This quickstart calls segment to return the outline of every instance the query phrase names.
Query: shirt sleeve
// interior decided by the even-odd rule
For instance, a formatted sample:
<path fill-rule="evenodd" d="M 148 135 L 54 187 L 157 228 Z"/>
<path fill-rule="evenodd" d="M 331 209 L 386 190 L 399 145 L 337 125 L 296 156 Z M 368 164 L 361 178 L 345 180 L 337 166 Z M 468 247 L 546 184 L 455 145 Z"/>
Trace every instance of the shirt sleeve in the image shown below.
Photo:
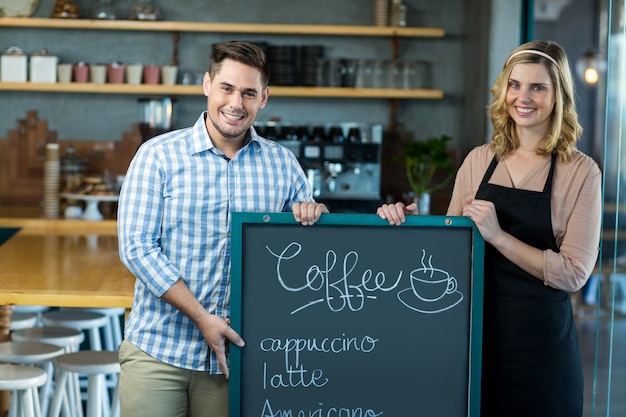
<path fill-rule="evenodd" d="M 563 229 L 556 232 L 557 243 L 559 247 L 559 253 L 549 250 L 544 251 L 544 281 L 546 285 L 565 291 L 574 292 L 582 288 L 591 274 L 597 261 L 599 250 L 601 227 L 601 172 L 593 160 L 585 155 L 559 175 L 559 180 L 553 187 L 558 189 L 558 194 L 552 199 L 553 209 L 553 227 Z"/>
<path fill-rule="evenodd" d="M 162 168 L 155 147 L 142 146 L 137 152 L 128 169 L 120 193 L 118 208 L 118 242 L 121 262 L 156 296 L 160 297 L 181 277 L 180 273 L 169 261 L 161 249 L 161 224 L 163 213 L 163 193 L 162 186 L 165 174 Z"/>

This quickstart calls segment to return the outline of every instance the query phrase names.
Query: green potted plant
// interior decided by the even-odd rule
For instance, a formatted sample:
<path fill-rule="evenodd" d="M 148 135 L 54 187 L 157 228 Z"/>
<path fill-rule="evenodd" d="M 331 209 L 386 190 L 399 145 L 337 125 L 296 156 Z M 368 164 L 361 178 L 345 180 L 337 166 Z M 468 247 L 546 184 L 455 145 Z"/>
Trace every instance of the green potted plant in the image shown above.
<path fill-rule="evenodd" d="M 425 140 L 419 141 L 412 141 L 404 143 L 404 151 L 400 158 L 404 163 L 406 176 L 413 195 L 413 200 L 418 203 L 420 214 L 430 214 L 430 197 L 431 193 L 443 188 L 448 185 L 454 176 L 453 157 L 448 153 L 447 146 L 447 142 L 451 140 L 451 136 L 443 135 L 439 137 L 430 137 Z M 436 179 L 434 174 L 441 174 Z"/>

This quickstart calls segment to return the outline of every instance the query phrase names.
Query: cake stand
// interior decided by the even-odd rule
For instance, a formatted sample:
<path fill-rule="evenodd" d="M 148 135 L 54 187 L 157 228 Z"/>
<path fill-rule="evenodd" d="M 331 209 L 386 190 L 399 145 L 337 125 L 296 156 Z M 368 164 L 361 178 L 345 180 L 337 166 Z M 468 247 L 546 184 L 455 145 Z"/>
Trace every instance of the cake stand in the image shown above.
<path fill-rule="evenodd" d="M 83 220 L 94 221 L 99 221 L 104 219 L 99 209 L 99 202 L 114 202 L 118 201 L 119 197 L 118 195 L 95 195 L 83 194 L 65 193 L 61 193 L 60 196 L 67 199 L 84 201 L 87 204 L 83 214 Z"/>

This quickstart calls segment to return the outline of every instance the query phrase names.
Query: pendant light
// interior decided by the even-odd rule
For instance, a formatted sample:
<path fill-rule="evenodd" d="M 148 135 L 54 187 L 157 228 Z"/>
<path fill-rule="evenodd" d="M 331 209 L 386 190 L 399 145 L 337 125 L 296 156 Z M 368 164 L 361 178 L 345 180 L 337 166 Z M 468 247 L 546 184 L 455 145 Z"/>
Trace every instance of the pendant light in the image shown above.
<path fill-rule="evenodd" d="M 576 63 L 576 72 L 580 80 L 588 85 L 592 86 L 596 84 L 600 78 L 600 77 L 604 75 L 606 71 L 606 62 L 603 56 L 595 48 L 591 48 L 578 59 Z"/>

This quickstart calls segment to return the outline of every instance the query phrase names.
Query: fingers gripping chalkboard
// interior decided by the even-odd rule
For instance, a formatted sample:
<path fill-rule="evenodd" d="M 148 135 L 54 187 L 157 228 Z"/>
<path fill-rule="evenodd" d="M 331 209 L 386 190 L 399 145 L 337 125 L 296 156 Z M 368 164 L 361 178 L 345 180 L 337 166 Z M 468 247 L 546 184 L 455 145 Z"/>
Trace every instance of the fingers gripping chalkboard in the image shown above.
<path fill-rule="evenodd" d="M 479 413 L 484 243 L 473 223 L 465 217 L 411 216 L 403 226 L 390 226 L 376 215 L 325 214 L 316 225 L 306 227 L 294 222 L 292 213 L 234 213 L 232 223 L 231 324 L 247 342 L 244 348 L 230 346 L 230 417 L 344 417 L 465 416 L 478 417 Z"/>

